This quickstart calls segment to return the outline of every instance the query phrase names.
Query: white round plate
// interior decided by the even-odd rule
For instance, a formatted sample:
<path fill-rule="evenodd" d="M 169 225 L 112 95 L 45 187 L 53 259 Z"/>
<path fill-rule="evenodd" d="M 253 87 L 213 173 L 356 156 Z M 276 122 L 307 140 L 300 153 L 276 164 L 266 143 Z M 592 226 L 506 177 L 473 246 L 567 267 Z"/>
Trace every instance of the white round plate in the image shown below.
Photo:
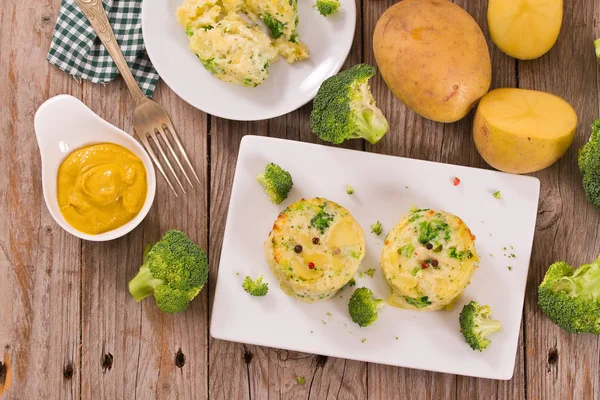
<path fill-rule="evenodd" d="M 271 66 L 268 78 L 256 88 L 249 88 L 219 80 L 206 71 L 196 56 L 188 48 L 189 40 L 183 27 L 178 24 L 175 15 L 176 10 L 183 0 L 144 0 L 142 8 L 142 24 L 143 36 L 150 59 L 161 77 L 170 88 L 189 104 L 209 114 L 228 119 L 245 121 L 269 119 L 291 112 L 313 99 L 323 81 L 339 71 L 351 48 L 356 24 L 356 10 L 354 0 L 341 0 L 341 7 L 337 14 L 326 18 L 320 15 L 314 6 L 315 0 L 299 0 L 299 37 L 309 48 L 310 58 L 290 65 L 281 57 Z"/>

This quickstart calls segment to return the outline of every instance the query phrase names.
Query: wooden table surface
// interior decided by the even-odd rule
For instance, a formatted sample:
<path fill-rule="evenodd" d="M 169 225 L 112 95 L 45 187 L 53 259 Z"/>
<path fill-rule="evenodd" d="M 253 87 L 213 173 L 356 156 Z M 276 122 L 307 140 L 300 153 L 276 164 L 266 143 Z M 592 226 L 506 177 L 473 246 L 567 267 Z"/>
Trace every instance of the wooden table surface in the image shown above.
<path fill-rule="evenodd" d="M 245 135 L 263 135 L 317 143 L 309 128 L 310 105 L 275 120 L 249 123 L 233 122 L 213 117 L 188 106 L 161 82 L 154 98 L 170 113 L 203 182 L 186 196 L 174 197 L 160 177 L 155 204 L 143 223 L 126 237 L 106 243 L 83 242 L 67 234 L 53 221 L 42 198 L 40 158 L 33 131 L 33 116 L 38 106 L 51 96 L 67 93 L 79 98 L 103 118 L 128 132 L 132 132 L 132 105 L 125 85 L 119 80 L 106 86 L 77 81 L 44 61 L 61 1 L 3 0 L 0 9 L 0 299 L 0 363 L 4 352 L 11 358 L 12 382 L 5 399 L 269 399 L 508 399 L 600 399 L 600 339 L 594 335 L 568 335 L 544 317 L 537 305 L 536 289 L 550 263 L 561 259 L 576 265 L 593 260 L 600 251 L 599 235 L 600 213 L 585 201 L 576 162 L 577 150 L 588 138 L 592 121 L 600 115 L 600 69 L 595 62 L 592 41 L 599 36 L 600 0 L 567 0 L 559 43 L 547 54 L 536 61 L 517 61 L 501 53 L 489 40 L 493 66 L 493 87 L 522 87 L 552 92 L 572 103 L 580 119 L 574 145 L 558 163 L 534 175 L 541 180 L 541 197 L 514 376 L 511 381 L 493 381 L 379 365 L 214 340 L 209 337 L 209 321 L 234 169 L 240 140 Z M 144 244 L 158 239 L 169 228 L 181 229 L 208 251 L 210 260 L 210 284 L 182 315 L 161 314 L 151 299 L 138 304 L 128 294 L 127 283 L 136 273 Z M 472 114 L 460 122 L 445 125 L 428 121 L 407 110 L 389 91 L 379 76 L 372 80 L 373 94 L 390 123 L 390 133 L 375 147 L 356 140 L 348 146 L 367 151 L 484 168 L 489 168 L 477 153 L 471 137 Z M 364 61 L 374 65 L 371 40 L 376 20 L 394 0 L 356 0 L 359 8 L 355 42 L 345 67 Z M 478 21 L 487 37 L 486 0 L 455 0 Z M 297 385 L 296 376 L 306 376 L 306 385 Z"/>

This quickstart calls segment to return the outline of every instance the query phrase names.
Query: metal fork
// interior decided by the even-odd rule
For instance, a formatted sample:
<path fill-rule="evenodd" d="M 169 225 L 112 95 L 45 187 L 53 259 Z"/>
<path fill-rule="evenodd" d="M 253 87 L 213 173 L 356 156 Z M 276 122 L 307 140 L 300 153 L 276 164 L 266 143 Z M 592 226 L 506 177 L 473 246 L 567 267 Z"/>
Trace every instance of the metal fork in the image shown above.
<path fill-rule="evenodd" d="M 149 142 L 150 137 L 161 155 L 164 162 L 174 177 L 181 190 L 186 193 L 185 189 L 169 160 L 158 137 L 161 138 L 189 184 L 193 188 L 192 182 L 182 164 L 170 140 L 172 140 L 199 185 L 200 181 L 176 132 L 168 115 L 159 104 L 147 98 L 140 89 L 131 72 L 119 47 L 107 17 L 101 0 L 75 0 L 114 61 L 131 94 L 134 104 L 133 126 L 136 133 L 160 172 L 175 195 L 178 196 L 160 161 Z M 171 139 L 165 132 L 169 132 Z"/>

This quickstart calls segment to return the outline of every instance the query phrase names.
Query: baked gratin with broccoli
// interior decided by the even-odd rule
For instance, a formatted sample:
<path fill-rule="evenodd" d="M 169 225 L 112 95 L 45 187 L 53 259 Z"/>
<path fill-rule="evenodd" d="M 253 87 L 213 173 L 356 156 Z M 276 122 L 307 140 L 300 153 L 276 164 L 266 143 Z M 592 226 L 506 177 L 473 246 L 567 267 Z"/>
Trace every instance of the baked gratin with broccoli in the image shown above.
<path fill-rule="evenodd" d="M 185 0 L 176 12 L 177 19 L 184 28 L 189 38 L 189 47 L 208 71 L 221 80 L 250 87 L 254 87 L 262 83 L 268 76 L 271 64 L 276 61 L 280 53 L 290 63 L 307 58 L 309 55 L 305 45 L 299 41 L 297 30 L 298 21 L 297 0 Z M 259 24 L 266 26 L 265 31 Z"/>
<path fill-rule="evenodd" d="M 334 202 L 323 198 L 314 198 L 309 200 L 303 199 L 291 205 L 280 213 L 264 246 L 265 256 L 274 275 L 279 281 L 281 289 L 288 295 L 309 303 L 332 297 L 347 283 L 351 280 L 365 254 L 366 247 L 363 230 L 347 209 Z"/>
<path fill-rule="evenodd" d="M 460 218 L 447 212 L 425 209 L 415 210 L 408 213 L 389 233 L 385 239 L 381 262 L 383 272 L 392 291 L 388 301 L 392 306 L 422 311 L 438 310 L 453 305 L 463 292 L 478 266 L 478 258 L 474 243 L 475 237 Z"/>

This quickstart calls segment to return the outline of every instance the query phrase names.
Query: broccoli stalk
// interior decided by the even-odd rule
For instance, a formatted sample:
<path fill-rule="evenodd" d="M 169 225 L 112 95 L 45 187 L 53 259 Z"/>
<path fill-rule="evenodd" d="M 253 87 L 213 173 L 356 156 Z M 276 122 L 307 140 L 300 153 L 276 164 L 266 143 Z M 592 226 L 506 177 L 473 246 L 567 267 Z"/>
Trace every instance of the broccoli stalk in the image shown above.
<path fill-rule="evenodd" d="M 340 1 L 338 0 L 317 0 L 315 5 L 320 14 L 324 16 L 329 16 L 335 14 L 338 10 L 340 6 Z"/>
<path fill-rule="evenodd" d="M 589 141 L 579 150 L 578 161 L 579 168 L 582 175 L 582 183 L 585 194 L 589 202 L 593 204 L 596 208 L 600 209 L 600 119 L 597 119 L 592 125 L 592 132 Z"/>
<path fill-rule="evenodd" d="M 384 301 L 380 299 L 374 299 L 372 291 L 365 287 L 355 289 L 350 299 L 348 305 L 349 309 L 349 313 L 353 322 L 357 324 L 361 327 L 365 327 L 371 325 L 378 317 L 378 309 L 384 305 Z"/>
<path fill-rule="evenodd" d="M 323 82 L 314 100 L 310 120 L 311 129 L 324 141 L 339 144 L 348 139 L 364 138 L 372 144 L 377 143 L 387 132 L 389 128 L 387 120 L 376 104 L 369 87 L 368 80 L 375 75 L 375 68 L 366 64 L 359 64 L 348 70 L 339 73 Z"/>
<path fill-rule="evenodd" d="M 265 167 L 265 172 L 257 176 L 258 182 L 263 186 L 265 191 L 273 203 L 279 204 L 286 199 L 293 185 L 291 174 L 272 162 Z"/>
<path fill-rule="evenodd" d="M 489 306 L 485 305 L 480 306 L 477 302 L 473 301 L 464 306 L 460 314 L 459 320 L 460 328 L 466 342 L 472 349 L 481 351 L 487 348 L 491 341 L 486 338 L 488 335 L 501 329 L 501 322 L 490 319 L 491 309 Z"/>
<path fill-rule="evenodd" d="M 263 282 L 263 277 L 261 276 L 255 280 L 253 280 L 248 276 L 246 276 L 242 284 L 243 289 L 248 293 L 253 296 L 265 296 L 268 291 L 268 283 Z"/>
<path fill-rule="evenodd" d="M 182 232 L 175 230 L 169 230 L 162 239 L 152 246 L 147 246 L 144 252 L 143 262 L 138 273 L 129 283 L 129 290 L 134 299 L 138 302 L 153 294 L 158 308 L 167 313 L 177 313 L 185 310 L 190 302 L 194 299 L 204 286 L 208 278 L 208 262 L 207 257 L 203 250 L 193 242 Z"/>
<path fill-rule="evenodd" d="M 591 264 L 587 264 L 576 269 L 564 262 L 557 262 L 551 265 L 538 289 L 538 305 L 550 320 L 562 328 L 572 333 L 591 333 L 600 335 L 600 257 Z"/>

